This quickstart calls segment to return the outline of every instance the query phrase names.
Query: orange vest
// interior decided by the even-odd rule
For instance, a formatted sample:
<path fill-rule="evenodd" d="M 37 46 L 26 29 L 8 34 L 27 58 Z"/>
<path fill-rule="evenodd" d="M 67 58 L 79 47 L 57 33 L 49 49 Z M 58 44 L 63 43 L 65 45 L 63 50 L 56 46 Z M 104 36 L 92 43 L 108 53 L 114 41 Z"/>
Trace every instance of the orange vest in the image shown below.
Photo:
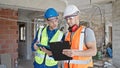
<path fill-rule="evenodd" d="M 84 44 L 84 33 L 85 27 L 84 26 L 80 26 L 76 31 L 72 37 L 70 44 L 71 42 L 71 49 L 76 49 L 82 51 L 87 50 L 87 48 Z M 92 56 L 88 57 L 74 56 L 72 60 L 70 60 L 69 64 L 70 68 L 84 68 L 93 67 L 92 57 L 90 57 Z M 70 37 L 71 33 L 69 31 L 68 34 L 67 34 L 65 39 L 66 41 L 70 41 Z M 64 68 L 68 68 L 68 61 L 65 61 L 64 64 Z"/>

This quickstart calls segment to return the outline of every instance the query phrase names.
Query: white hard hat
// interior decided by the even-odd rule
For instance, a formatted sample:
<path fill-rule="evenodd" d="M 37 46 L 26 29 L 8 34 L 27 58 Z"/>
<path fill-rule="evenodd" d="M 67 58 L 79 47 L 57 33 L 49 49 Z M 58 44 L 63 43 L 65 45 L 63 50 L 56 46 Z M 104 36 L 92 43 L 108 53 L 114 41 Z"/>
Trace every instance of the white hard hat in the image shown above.
<path fill-rule="evenodd" d="M 71 15 L 76 12 L 78 11 L 79 12 L 81 11 L 74 5 L 68 5 L 65 9 L 63 17 L 65 18 L 67 16 Z"/>

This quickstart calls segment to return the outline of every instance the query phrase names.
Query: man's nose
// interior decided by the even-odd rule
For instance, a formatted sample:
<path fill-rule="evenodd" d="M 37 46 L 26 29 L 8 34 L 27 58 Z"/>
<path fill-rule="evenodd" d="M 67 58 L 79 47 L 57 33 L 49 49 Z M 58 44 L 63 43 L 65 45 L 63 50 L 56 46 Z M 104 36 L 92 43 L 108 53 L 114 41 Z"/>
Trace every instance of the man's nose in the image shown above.
<path fill-rule="evenodd" d="M 70 21 L 68 18 L 66 21 L 69 25 Z"/>

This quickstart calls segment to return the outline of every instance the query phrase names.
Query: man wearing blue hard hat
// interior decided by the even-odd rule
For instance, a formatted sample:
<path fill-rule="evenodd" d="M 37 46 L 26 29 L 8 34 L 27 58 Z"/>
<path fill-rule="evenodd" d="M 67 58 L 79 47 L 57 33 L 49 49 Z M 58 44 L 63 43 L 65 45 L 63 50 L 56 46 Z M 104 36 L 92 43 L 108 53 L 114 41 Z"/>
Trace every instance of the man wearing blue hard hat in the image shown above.
<path fill-rule="evenodd" d="M 35 56 L 34 60 L 35 58 L 33 65 L 34 63 L 34 68 L 58 68 L 58 61 L 55 61 L 52 56 L 52 52 L 50 50 L 48 43 L 53 42 L 60 41 L 64 40 L 64 36 L 62 31 L 61 33 L 60 29 L 59 31 L 57 27 L 58 27 L 58 18 L 59 14 L 57 12 L 54 8 L 49 8 L 45 11 L 44 16 L 45 20 L 48 24 L 49 25 L 43 28 L 41 28 L 37 31 L 36 36 L 32 43 L 32 51 L 35 51 Z M 41 46 L 42 44 L 42 48 Z"/>

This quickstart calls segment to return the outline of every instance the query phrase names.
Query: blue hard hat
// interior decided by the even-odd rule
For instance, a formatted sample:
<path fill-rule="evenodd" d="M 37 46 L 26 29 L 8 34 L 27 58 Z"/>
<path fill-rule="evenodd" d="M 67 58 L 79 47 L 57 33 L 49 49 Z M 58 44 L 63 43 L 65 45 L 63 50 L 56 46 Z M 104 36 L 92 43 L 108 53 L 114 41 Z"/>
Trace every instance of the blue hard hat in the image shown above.
<path fill-rule="evenodd" d="M 49 8 L 49 10 L 48 8 L 44 14 L 44 18 L 49 18 L 59 16 L 59 15 L 55 9 L 53 8 Z"/>

